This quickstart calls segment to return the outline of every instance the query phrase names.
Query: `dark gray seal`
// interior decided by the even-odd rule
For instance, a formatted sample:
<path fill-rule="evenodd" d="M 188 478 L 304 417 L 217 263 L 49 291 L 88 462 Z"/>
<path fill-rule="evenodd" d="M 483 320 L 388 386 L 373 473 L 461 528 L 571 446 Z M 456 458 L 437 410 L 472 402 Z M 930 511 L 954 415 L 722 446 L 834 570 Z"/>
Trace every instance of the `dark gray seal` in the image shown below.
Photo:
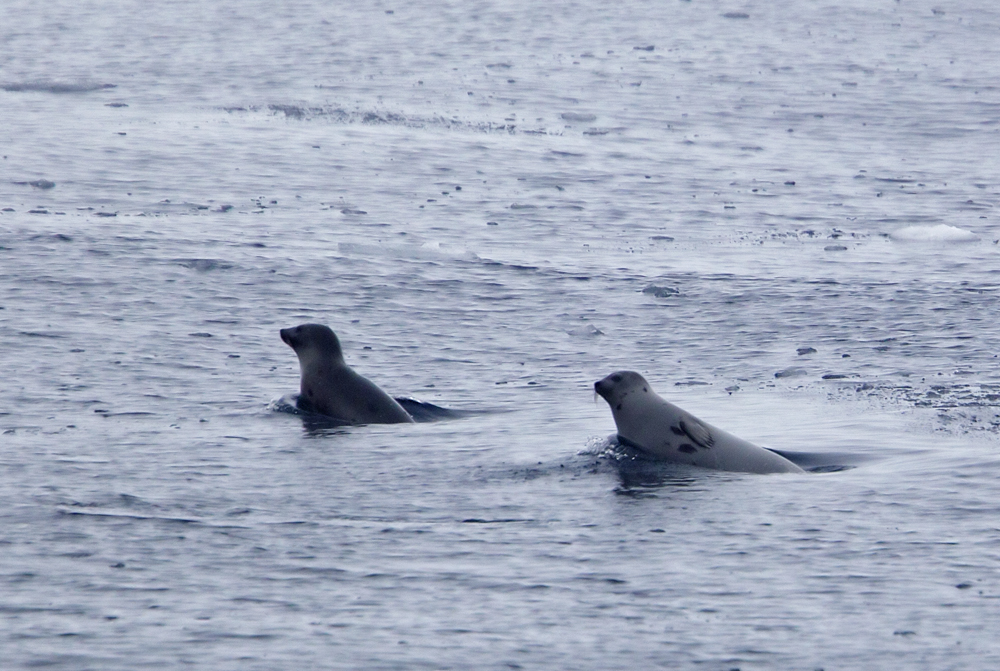
<path fill-rule="evenodd" d="M 301 372 L 300 394 L 297 405 L 300 409 L 325 415 L 352 424 L 368 424 L 407 423 L 415 421 L 400 404 L 375 384 L 357 373 L 345 363 L 338 338 L 328 326 L 317 324 L 305 324 L 280 330 L 281 339 L 294 350 L 299 360 Z"/>

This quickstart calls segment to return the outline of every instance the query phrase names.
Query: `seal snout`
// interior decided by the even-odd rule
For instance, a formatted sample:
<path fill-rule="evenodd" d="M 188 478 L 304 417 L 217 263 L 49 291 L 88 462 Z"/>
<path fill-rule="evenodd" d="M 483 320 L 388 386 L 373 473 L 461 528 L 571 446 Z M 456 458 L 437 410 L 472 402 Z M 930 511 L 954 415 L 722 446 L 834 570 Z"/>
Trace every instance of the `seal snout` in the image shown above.
<path fill-rule="evenodd" d="M 608 395 L 610 392 L 611 385 L 607 378 L 605 378 L 594 383 L 594 387 L 595 393 L 599 395 L 603 398 L 607 399 Z"/>
<path fill-rule="evenodd" d="M 611 398 L 617 383 L 621 381 L 621 375 L 614 374 L 606 377 L 594 383 L 594 387 L 595 393 L 599 395 L 611 404 Z"/>
<path fill-rule="evenodd" d="M 594 383 L 594 388 L 595 392 L 611 404 L 611 398 L 614 393 L 616 388 L 622 383 L 626 376 L 621 372 L 617 372 L 611 374 L 600 380 Z"/>

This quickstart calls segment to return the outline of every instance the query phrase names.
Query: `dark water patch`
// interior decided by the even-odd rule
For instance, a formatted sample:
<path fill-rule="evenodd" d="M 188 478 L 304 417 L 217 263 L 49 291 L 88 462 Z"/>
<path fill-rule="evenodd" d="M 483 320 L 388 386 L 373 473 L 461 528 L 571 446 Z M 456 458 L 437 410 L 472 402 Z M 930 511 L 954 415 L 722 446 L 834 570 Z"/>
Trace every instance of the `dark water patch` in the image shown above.
<path fill-rule="evenodd" d="M 76 607 L 56 607 L 34 606 L 25 606 L 6 604 L 0 603 L 0 613 L 11 614 L 15 615 L 20 614 L 44 613 L 79 616 L 87 613 L 84 609 Z"/>
<path fill-rule="evenodd" d="M 601 582 L 616 585 L 623 585 L 629 582 L 626 580 L 612 577 L 600 574 L 590 573 L 575 575 L 573 580 L 589 582 Z"/>
<path fill-rule="evenodd" d="M 59 94 L 84 93 L 94 91 L 118 88 L 116 84 L 103 84 L 91 82 L 83 82 L 71 83 L 40 80 L 25 82 L 13 82 L 0 85 L 0 89 L 10 92 L 41 92 Z"/>
<path fill-rule="evenodd" d="M 163 522 L 188 525 L 189 524 L 202 524 L 202 520 L 191 518 L 171 517 L 151 515 L 142 515 L 135 513 L 84 510 L 76 509 L 58 509 L 57 513 L 61 515 L 73 517 L 85 517 L 150 521 Z M 241 527 L 231 527 L 234 528 L 243 528 Z"/>
<path fill-rule="evenodd" d="M 679 289 L 675 288 L 651 284 L 640 290 L 644 294 L 651 295 L 658 298 L 665 298 L 677 296 L 680 294 Z"/>
<path fill-rule="evenodd" d="M 323 108 L 304 108 L 299 106 L 291 105 L 273 104 L 268 106 L 268 109 L 274 112 L 283 114 L 287 117 L 297 119 L 302 119 L 309 115 L 316 115 L 323 112 Z M 327 114 L 335 117 L 340 110 L 333 110 Z M 242 108 L 231 108 L 238 109 L 242 110 Z"/>
<path fill-rule="evenodd" d="M 203 635 L 192 634 L 183 640 L 188 643 L 210 643 L 216 641 L 235 640 L 268 641 L 280 638 L 275 634 L 245 634 L 233 632 L 217 632 L 208 632 Z M 240 657 L 241 661 L 248 661 L 253 658 Z"/>
<path fill-rule="evenodd" d="M 534 266 L 487 260 L 483 260 L 483 265 L 491 266 L 495 266 L 507 268 L 520 271 L 537 271 L 541 270 L 539 266 Z"/>
<path fill-rule="evenodd" d="M 903 184 L 909 184 L 916 183 L 918 180 L 914 178 L 902 177 L 903 178 L 887 177 L 873 177 L 877 181 L 886 183 Z"/>
<path fill-rule="evenodd" d="M 804 468 L 807 472 L 819 474 L 840 472 L 853 469 L 856 466 L 848 465 L 842 465 L 832 464 L 830 465 L 823 465 L 814 467 Z"/>
<path fill-rule="evenodd" d="M 563 120 L 571 122 L 592 122 L 596 120 L 597 116 L 593 114 L 583 113 L 566 112 L 559 115 Z"/>
<path fill-rule="evenodd" d="M 622 132 L 627 129 L 623 127 L 610 127 L 606 128 L 602 127 L 592 127 L 583 131 L 583 135 L 588 136 L 602 136 L 607 135 L 613 132 L 618 133 Z"/>
<path fill-rule="evenodd" d="M 31 186 L 43 190 L 48 190 L 55 187 L 57 183 L 44 179 L 38 179 L 40 180 L 24 181 L 14 181 L 12 184 L 26 186 Z"/>
<path fill-rule="evenodd" d="M 233 268 L 233 264 L 218 259 L 202 258 L 194 258 L 190 259 L 174 259 L 173 262 L 187 268 L 201 272 L 207 272 L 215 270 L 227 270 Z"/>
<path fill-rule="evenodd" d="M 40 240 L 50 240 L 60 242 L 72 242 L 74 237 L 60 233 L 47 235 L 35 235 L 28 238 L 33 241 Z"/>
<path fill-rule="evenodd" d="M 154 416 L 156 413 L 145 411 L 135 411 L 113 412 L 101 409 L 95 409 L 94 412 L 99 414 L 104 417 L 139 417 Z"/>
<path fill-rule="evenodd" d="M 295 566 L 290 570 L 295 573 L 314 575 L 329 578 L 348 578 L 353 579 L 353 575 L 349 570 L 328 566 Z M 266 600 L 261 603 L 284 603 L 286 602 Z M 312 559 L 314 557 L 310 555 L 306 555 L 300 558 Z"/>

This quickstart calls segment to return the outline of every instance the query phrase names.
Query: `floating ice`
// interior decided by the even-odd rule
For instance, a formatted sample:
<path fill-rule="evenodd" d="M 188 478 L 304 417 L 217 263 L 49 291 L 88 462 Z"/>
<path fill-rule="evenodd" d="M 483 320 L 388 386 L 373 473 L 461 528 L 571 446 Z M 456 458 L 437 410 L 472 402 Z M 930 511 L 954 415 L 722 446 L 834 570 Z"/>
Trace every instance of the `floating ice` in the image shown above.
<path fill-rule="evenodd" d="M 978 236 L 970 231 L 946 224 L 939 224 L 932 226 L 908 226 L 894 232 L 890 235 L 894 240 L 919 242 L 923 241 L 942 242 L 969 242 L 979 240 Z"/>

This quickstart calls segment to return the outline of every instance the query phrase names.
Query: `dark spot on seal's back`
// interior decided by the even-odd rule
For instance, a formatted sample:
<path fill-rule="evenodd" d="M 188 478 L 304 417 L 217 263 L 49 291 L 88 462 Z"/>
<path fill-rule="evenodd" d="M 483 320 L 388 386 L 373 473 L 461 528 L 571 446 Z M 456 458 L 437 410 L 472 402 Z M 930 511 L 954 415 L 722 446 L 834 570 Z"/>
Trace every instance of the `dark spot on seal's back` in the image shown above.
<path fill-rule="evenodd" d="M 684 431 L 680 428 L 675 426 L 670 426 L 670 430 L 676 435 L 684 435 Z"/>
<path fill-rule="evenodd" d="M 684 453 L 691 454 L 695 453 L 697 450 L 693 445 L 685 443 L 686 444 L 681 444 L 678 448 L 679 451 Z"/>
<path fill-rule="evenodd" d="M 313 391 L 311 388 L 307 388 L 306 390 L 306 394 L 308 397 L 312 397 L 313 395 Z"/>
<path fill-rule="evenodd" d="M 645 386 L 643 389 L 644 393 L 648 393 L 648 390 Z"/>

